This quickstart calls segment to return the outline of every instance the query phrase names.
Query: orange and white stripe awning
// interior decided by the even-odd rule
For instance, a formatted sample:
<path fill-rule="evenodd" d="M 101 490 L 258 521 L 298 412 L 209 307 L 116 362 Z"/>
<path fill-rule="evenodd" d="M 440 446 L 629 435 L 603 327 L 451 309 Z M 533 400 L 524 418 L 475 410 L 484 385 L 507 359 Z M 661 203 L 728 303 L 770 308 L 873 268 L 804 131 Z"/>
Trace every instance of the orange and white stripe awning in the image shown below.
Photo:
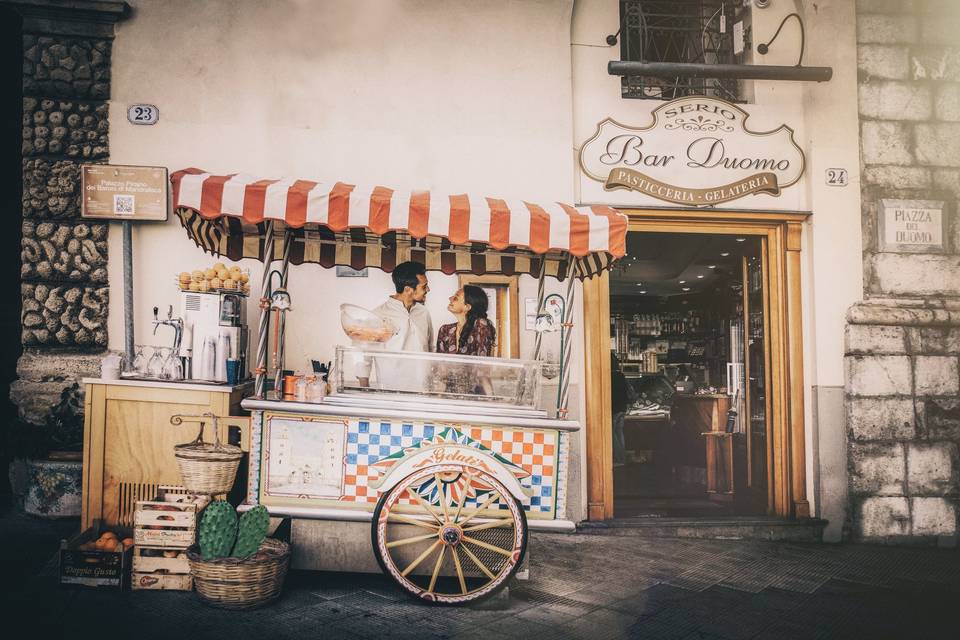
<path fill-rule="evenodd" d="M 295 234 L 290 259 L 292 263 L 315 262 L 326 266 L 377 267 L 390 272 L 395 264 L 411 258 L 422 262 L 429 268 L 450 273 L 538 273 L 542 259 L 547 258 L 548 274 L 563 278 L 575 262 L 579 277 L 594 275 L 625 254 L 626 216 L 607 206 L 575 207 L 559 203 L 541 204 L 462 194 L 448 195 L 427 191 L 406 191 L 380 186 L 369 187 L 295 179 L 263 179 L 247 175 L 215 175 L 196 169 L 186 169 L 172 174 L 175 209 L 191 237 L 205 250 L 236 260 L 243 257 L 262 258 L 265 222 L 273 221 L 276 237 L 282 239 L 281 228 Z"/>

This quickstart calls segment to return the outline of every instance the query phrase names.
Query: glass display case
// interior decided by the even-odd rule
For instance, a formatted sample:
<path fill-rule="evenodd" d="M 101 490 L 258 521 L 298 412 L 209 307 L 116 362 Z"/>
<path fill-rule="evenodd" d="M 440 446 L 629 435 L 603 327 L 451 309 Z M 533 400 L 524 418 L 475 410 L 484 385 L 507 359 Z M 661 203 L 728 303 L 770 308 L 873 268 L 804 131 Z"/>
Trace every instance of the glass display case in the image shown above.
<path fill-rule="evenodd" d="M 424 352 L 396 352 L 380 350 L 373 346 L 368 348 L 337 346 L 333 380 L 336 394 L 342 395 L 379 397 L 430 403 L 442 402 L 446 404 L 481 403 L 485 406 L 494 406 L 522 410 L 534 410 L 540 402 L 542 363 L 536 361 L 455 355 Z"/>

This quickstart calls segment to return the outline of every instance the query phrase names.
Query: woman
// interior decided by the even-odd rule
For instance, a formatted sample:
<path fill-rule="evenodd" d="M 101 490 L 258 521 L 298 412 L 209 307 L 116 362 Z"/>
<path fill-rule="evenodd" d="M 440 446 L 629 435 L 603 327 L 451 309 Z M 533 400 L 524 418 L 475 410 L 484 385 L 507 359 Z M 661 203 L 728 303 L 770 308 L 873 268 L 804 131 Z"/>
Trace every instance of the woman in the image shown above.
<path fill-rule="evenodd" d="M 488 300 L 486 293 L 478 286 L 466 285 L 449 298 L 448 310 L 456 317 L 457 321 L 440 327 L 437 338 L 436 351 L 442 353 L 489 357 L 495 355 L 495 329 L 492 322 L 487 318 Z"/>
<path fill-rule="evenodd" d="M 492 323 L 487 317 L 488 299 L 485 292 L 478 286 L 466 285 L 449 298 L 448 310 L 456 317 L 457 321 L 440 327 L 437 338 L 436 351 L 441 353 L 488 357 L 495 355 L 495 330 Z M 440 372 L 440 384 L 446 392 L 461 394 L 493 395 L 493 387 L 489 378 L 470 365 L 445 365 Z"/>

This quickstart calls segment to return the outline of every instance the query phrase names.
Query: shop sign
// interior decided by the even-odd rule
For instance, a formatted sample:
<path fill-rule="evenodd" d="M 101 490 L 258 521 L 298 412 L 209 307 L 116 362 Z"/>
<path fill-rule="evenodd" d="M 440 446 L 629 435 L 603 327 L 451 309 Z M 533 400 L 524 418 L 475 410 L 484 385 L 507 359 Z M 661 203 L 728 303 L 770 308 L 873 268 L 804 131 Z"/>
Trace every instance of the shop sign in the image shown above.
<path fill-rule="evenodd" d="M 881 213 L 878 227 L 880 251 L 887 252 L 916 253 L 939 253 L 944 251 L 944 230 L 943 201 L 882 199 L 881 204 Z"/>
<path fill-rule="evenodd" d="M 747 126 L 748 113 L 736 105 L 717 99 L 693 96 L 664 103 L 652 112 L 652 122 L 646 127 L 632 127 L 608 118 L 600 122 L 594 135 L 581 146 L 579 156 L 580 169 L 587 178 L 600 183 L 609 191 L 624 189 L 676 204 L 691 206 L 711 206 L 755 194 L 779 195 L 781 190 L 798 182 L 803 174 L 805 162 L 803 152 L 794 140 L 794 131 L 784 124 L 771 131 L 752 131 Z"/>
<path fill-rule="evenodd" d="M 104 165 L 82 165 L 81 170 L 81 217 L 86 218 L 135 221 L 166 221 L 168 209 L 168 186 L 167 169 L 163 167 Z"/>

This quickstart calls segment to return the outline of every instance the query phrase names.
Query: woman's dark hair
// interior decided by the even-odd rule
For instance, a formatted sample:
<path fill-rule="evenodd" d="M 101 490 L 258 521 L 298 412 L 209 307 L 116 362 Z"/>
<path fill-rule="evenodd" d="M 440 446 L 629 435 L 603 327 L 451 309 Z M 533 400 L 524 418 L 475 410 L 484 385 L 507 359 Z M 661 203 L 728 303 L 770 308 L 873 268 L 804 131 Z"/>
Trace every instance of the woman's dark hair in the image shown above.
<path fill-rule="evenodd" d="M 419 283 L 417 277 L 419 275 L 426 276 L 426 270 L 423 264 L 411 261 L 407 261 L 396 265 L 391 275 L 397 293 L 402 293 L 407 285 L 415 290 Z"/>
<path fill-rule="evenodd" d="M 471 334 L 477 320 L 482 319 L 486 321 L 490 326 L 491 339 L 495 341 L 496 335 L 493 325 L 487 317 L 489 300 L 485 291 L 480 287 L 473 285 L 463 285 L 463 290 L 464 302 L 471 307 L 467 314 L 466 322 L 461 332 L 458 346 L 463 347 Z"/>

